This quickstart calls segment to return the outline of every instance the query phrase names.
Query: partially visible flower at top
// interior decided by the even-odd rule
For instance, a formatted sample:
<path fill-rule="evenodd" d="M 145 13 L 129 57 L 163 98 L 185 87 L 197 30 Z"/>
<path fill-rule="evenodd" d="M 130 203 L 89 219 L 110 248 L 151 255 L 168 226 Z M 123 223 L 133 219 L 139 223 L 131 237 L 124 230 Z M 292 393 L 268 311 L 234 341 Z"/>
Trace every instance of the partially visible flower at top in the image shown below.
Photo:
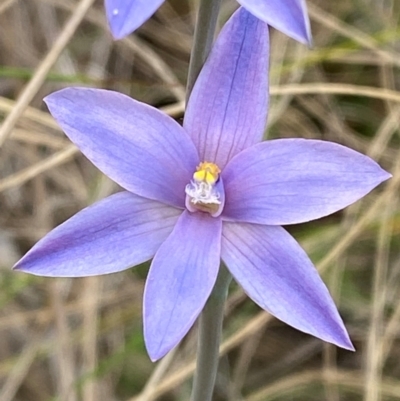
<path fill-rule="evenodd" d="M 190 328 L 203 308 L 214 286 L 222 259 L 234 277 L 257 304 L 287 324 L 344 348 L 353 349 L 346 330 L 327 289 L 310 260 L 298 244 L 281 226 L 309 221 L 332 213 L 356 201 L 391 176 L 368 157 L 338 144 L 316 140 L 285 139 L 260 142 L 265 128 L 268 103 L 268 26 L 241 8 L 224 27 L 195 85 L 186 110 L 183 127 L 157 109 L 115 92 L 88 88 L 68 88 L 47 96 L 46 102 L 51 112 L 68 136 L 96 166 L 125 189 L 83 210 L 45 236 L 16 264 L 15 269 L 42 276 L 78 277 L 117 272 L 152 259 L 144 294 L 144 331 L 146 347 L 152 360 L 160 358 L 177 345 Z"/>
<path fill-rule="evenodd" d="M 245 8 L 255 16 L 271 26 L 298 41 L 307 44 L 311 44 L 312 37 L 311 36 L 310 23 L 305 0 L 236 0 Z M 164 0 L 105 0 L 105 6 L 107 18 L 109 22 L 110 28 L 115 39 L 120 39 L 131 33 L 138 28 L 153 15 L 158 8 L 164 3 Z"/>

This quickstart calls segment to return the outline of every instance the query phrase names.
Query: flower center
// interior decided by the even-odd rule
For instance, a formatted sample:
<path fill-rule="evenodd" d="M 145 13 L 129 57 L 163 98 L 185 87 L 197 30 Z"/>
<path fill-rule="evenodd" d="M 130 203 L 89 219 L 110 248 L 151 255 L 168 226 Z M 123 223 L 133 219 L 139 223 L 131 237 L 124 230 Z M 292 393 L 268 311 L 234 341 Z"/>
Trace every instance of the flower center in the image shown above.
<path fill-rule="evenodd" d="M 221 214 L 224 201 L 224 193 L 222 183 L 219 176 L 221 171 L 216 164 L 209 162 L 202 162 L 197 167 L 192 180 L 185 188 L 186 195 L 186 206 L 189 211 L 193 212 L 198 211 L 207 212 L 216 217 Z"/>

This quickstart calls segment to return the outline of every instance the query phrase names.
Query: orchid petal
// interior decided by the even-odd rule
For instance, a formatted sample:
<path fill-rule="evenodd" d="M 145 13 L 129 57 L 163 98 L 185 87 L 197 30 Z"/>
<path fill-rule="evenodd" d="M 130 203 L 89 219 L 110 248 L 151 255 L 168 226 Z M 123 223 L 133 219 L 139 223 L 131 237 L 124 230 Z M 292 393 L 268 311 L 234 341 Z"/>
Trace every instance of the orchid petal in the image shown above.
<path fill-rule="evenodd" d="M 220 262 L 220 256 L 222 221 L 205 213 L 191 213 L 184 211 L 171 234 L 158 251 L 153 260 L 146 283 L 144 295 L 144 333 L 146 345 L 150 357 L 153 361 L 162 357 L 169 351 L 178 344 L 191 327 L 204 306 L 216 281 Z"/>
<path fill-rule="evenodd" d="M 268 75 L 269 49 L 268 26 L 254 17 L 241 7 L 226 24 L 220 34 L 207 61 L 204 66 L 191 93 L 184 120 L 184 126 L 191 136 L 200 154 L 200 159 L 215 163 L 221 168 L 237 153 L 261 140 L 265 129 L 268 104 Z"/>
<path fill-rule="evenodd" d="M 144 262 L 152 258 L 162 243 L 172 231 L 181 211 L 158 202 L 149 200 L 124 191 L 113 195 L 98 202 L 84 209 L 53 230 L 37 243 L 16 265 L 14 269 L 41 276 L 62 277 L 79 277 L 118 272 Z"/>
<path fill-rule="evenodd" d="M 232 160 L 223 172 L 226 199 L 222 216 L 226 219 L 260 224 L 279 225 L 295 224 L 317 219 L 335 212 L 353 203 L 363 197 L 379 184 L 392 176 L 385 171 L 372 159 L 346 147 L 335 143 L 316 140 L 294 139 L 281 139 L 264 142 L 244 151 Z"/>
<path fill-rule="evenodd" d="M 181 126 L 168 116 L 152 107 L 115 92 L 105 90 L 82 88 L 67 88 L 52 94 L 45 99 L 51 113 L 71 140 L 76 144 L 89 160 L 108 176 L 129 191 L 141 196 L 183 208 L 185 204 L 185 187 L 190 180 L 198 162 L 197 152 L 192 142 Z"/>
<path fill-rule="evenodd" d="M 305 44 L 311 44 L 312 39 L 311 34 L 310 23 L 307 11 L 306 0 L 238 0 L 239 3 L 255 16 L 275 28 L 296 40 Z"/>
<path fill-rule="evenodd" d="M 105 6 L 107 18 L 113 35 L 115 39 L 120 39 L 130 34 L 139 27 L 152 16 L 164 1 L 165 0 L 105 0 Z"/>
<path fill-rule="evenodd" d="M 307 255 L 299 245 L 282 227 L 257 225 L 242 223 L 224 223 L 223 228 L 222 251 L 222 258 L 237 282 L 241 284 L 247 295 L 262 308 L 266 310 L 280 320 L 299 330 L 350 350 L 354 349 L 341 319 L 328 290 Z"/>

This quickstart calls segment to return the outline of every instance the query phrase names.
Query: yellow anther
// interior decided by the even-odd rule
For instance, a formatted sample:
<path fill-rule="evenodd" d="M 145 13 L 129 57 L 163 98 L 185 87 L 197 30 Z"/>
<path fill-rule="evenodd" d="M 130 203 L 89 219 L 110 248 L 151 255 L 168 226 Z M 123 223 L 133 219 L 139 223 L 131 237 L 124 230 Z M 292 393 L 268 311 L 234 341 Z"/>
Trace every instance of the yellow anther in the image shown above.
<path fill-rule="evenodd" d="M 194 173 L 193 178 L 198 182 L 207 182 L 205 183 L 212 185 L 218 180 L 220 171 L 219 167 L 216 164 L 208 162 L 203 162 L 198 165 L 197 167 L 197 171 Z"/>

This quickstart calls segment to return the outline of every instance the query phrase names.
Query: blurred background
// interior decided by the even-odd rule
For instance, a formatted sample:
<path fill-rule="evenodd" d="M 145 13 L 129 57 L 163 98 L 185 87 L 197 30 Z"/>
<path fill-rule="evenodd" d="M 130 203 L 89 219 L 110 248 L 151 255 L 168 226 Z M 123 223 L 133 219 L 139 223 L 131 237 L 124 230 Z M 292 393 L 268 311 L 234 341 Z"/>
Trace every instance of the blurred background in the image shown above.
<path fill-rule="evenodd" d="M 89 204 L 119 190 L 118 186 L 102 175 L 65 137 L 42 103 L 43 96 L 67 86 L 76 85 L 112 89 L 157 106 L 181 122 L 184 110 L 185 84 L 197 5 L 193 0 L 168 0 L 147 23 L 127 38 L 114 43 L 106 25 L 102 0 L 0 0 L 0 229 L 0 401 L 184 401 L 189 399 L 196 347 L 196 328 L 192 329 L 178 349 L 156 364 L 150 362 L 143 344 L 141 301 L 148 264 L 113 275 L 80 279 L 48 279 L 10 271 L 13 263 L 47 232 Z M 320 271 L 338 305 L 357 352 L 344 351 L 286 326 L 255 306 L 237 285 L 232 283 L 227 305 L 219 372 L 214 396 L 215 401 L 371 401 L 400 400 L 400 215 L 399 210 L 400 160 L 399 154 L 400 88 L 400 0 L 356 0 L 336 1 L 308 0 L 315 47 L 310 49 L 271 29 L 271 105 L 266 136 L 273 138 L 296 137 L 322 139 L 341 143 L 372 157 L 395 177 L 344 211 L 318 221 L 287 228 L 303 246 Z M 220 17 L 221 27 L 238 5 L 235 1 L 224 1 Z"/>

